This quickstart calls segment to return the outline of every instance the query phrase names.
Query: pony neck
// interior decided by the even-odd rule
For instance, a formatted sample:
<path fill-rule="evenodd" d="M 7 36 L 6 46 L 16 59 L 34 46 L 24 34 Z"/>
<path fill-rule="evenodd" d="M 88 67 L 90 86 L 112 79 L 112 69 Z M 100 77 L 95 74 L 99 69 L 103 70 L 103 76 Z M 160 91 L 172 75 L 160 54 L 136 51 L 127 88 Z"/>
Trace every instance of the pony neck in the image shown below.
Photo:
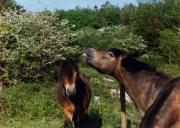
<path fill-rule="evenodd" d="M 122 60 L 119 60 L 118 65 L 117 63 L 116 68 L 114 71 L 112 75 L 117 79 L 134 102 L 141 116 L 145 116 L 144 115 L 147 110 L 152 104 L 156 98 L 163 88 L 163 87 L 169 78 L 170 77 L 160 74 L 159 75 L 156 71 L 152 71 L 144 69 L 140 71 L 136 72 L 132 72 L 127 70 L 123 65 L 122 67 Z M 139 63 L 143 64 L 142 63 L 138 61 L 135 63 Z M 130 64 L 128 63 L 129 66 L 131 66 Z M 137 65 L 132 65 L 132 66 L 136 66 Z"/>

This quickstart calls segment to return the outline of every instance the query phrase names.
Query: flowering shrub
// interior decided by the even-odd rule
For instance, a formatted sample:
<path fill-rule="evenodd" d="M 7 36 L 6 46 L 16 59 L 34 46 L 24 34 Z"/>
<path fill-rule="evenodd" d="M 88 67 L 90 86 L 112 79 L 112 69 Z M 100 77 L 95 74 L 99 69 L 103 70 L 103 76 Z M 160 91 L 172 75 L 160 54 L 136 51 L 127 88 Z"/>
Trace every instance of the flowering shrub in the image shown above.
<path fill-rule="evenodd" d="M 0 32 L 0 38 L 3 50 L 1 53 L 3 53 L 2 61 L 6 63 L 5 67 L 11 77 L 25 81 L 32 80 L 44 80 L 47 78 L 51 78 L 53 77 L 48 77 L 53 75 L 55 71 L 55 67 L 59 64 L 59 61 L 68 58 L 74 59 L 77 58 L 79 50 L 77 45 L 72 41 L 74 35 L 70 28 L 69 22 L 66 20 L 62 20 L 61 22 L 55 23 L 55 19 L 54 14 L 46 11 L 39 13 L 30 13 L 25 12 L 21 13 L 14 12 L 8 11 L 10 12 L 4 12 L 0 19 L 1 19 L 0 26 L 1 27 Z M 7 28 L 7 24 L 10 29 L 4 30 L 1 28 Z"/>
<path fill-rule="evenodd" d="M 79 55 L 80 48 L 84 47 L 105 48 L 113 48 L 111 47 L 119 48 L 126 51 L 135 52 L 142 52 L 147 48 L 142 37 L 134 35 L 129 29 L 123 26 L 106 27 L 96 30 L 92 29 L 88 29 L 77 31 L 72 31 L 71 27 L 75 27 L 70 24 L 68 20 L 57 21 L 54 13 L 46 11 L 38 13 L 22 12 L 24 13 L 8 11 L 3 13 L 0 18 L 0 48 L 1 46 L 0 55 L 2 56 L 0 61 L 1 67 L 1 76 L 5 75 L 4 80 L 11 83 L 17 80 L 26 81 L 41 81 L 50 80 L 56 76 L 57 68 L 61 60 L 69 58 L 73 59 L 77 59 Z"/>
<path fill-rule="evenodd" d="M 91 47 L 103 49 L 112 48 L 119 48 L 119 49 L 133 53 L 139 52 L 138 53 L 144 52 L 147 46 L 146 47 L 145 42 L 141 36 L 138 36 L 132 33 L 127 27 L 118 25 L 120 26 L 106 27 L 104 27 L 97 30 L 91 29 L 86 29 L 79 32 L 79 36 L 78 39 L 82 47 Z"/>

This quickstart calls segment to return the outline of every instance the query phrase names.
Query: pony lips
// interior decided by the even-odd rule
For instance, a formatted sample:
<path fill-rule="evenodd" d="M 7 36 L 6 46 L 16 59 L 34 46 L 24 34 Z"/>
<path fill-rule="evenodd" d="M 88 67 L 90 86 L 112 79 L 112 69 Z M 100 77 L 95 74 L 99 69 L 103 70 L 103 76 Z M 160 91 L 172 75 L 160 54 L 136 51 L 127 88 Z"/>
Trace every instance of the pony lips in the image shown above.
<path fill-rule="evenodd" d="M 84 48 L 82 52 L 82 56 L 85 61 L 89 61 L 94 58 L 95 54 L 94 55 L 95 50 L 93 48 L 89 48 L 89 49 Z"/>

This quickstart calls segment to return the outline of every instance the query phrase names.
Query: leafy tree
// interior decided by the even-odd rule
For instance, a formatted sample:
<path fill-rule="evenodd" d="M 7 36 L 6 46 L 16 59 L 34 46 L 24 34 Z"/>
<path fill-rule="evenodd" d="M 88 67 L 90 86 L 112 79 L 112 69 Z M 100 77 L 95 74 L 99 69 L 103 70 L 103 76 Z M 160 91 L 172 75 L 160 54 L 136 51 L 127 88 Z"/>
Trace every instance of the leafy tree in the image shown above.
<path fill-rule="evenodd" d="M 99 10 L 96 5 L 94 8 L 94 9 L 95 10 L 86 8 L 86 9 L 78 7 L 76 9 L 67 11 L 61 10 L 57 10 L 56 13 L 57 18 L 57 22 L 62 20 L 63 19 L 67 19 L 69 20 L 71 24 L 75 25 L 76 30 L 77 29 L 80 29 L 85 27 L 89 27 L 96 28 L 96 29 L 110 25 L 119 25 L 120 23 L 120 9 L 117 7 L 116 7 L 109 2 L 108 1 L 104 4 L 103 4 L 101 8 Z"/>
<path fill-rule="evenodd" d="M 180 14 L 179 16 L 180 10 L 180 1 L 178 0 L 163 0 L 161 3 L 161 1 L 157 3 L 156 4 L 157 10 L 156 8 L 158 15 L 159 13 L 160 20 L 164 23 L 162 24 L 166 27 L 164 28 L 168 28 L 177 29 L 175 28 L 180 27 Z"/>
<path fill-rule="evenodd" d="M 9 9 L 16 10 L 21 11 L 19 10 L 24 11 L 23 7 L 18 4 L 13 0 L 0 0 L 0 10 L 5 9 Z"/>
<path fill-rule="evenodd" d="M 131 18 L 131 25 L 135 33 L 139 35 L 142 35 L 147 42 L 148 40 L 148 46 L 149 44 L 150 48 L 154 48 L 158 46 L 159 42 L 158 37 L 159 39 L 160 33 L 160 31 L 162 31 L 167 28 L 175 29 L 180 27 L 180 14 L 179 16 L 180 9 L 180 1 L 178 0 L 151 0 L 147 2 L 141 1 L 143 2 L 140 1 L 139 5 Z"/>
<path fill-rule="evenodd" d="M 114 48 L 118 48 L 129 52 L 135 54 L 133 53 L 139 54 L 144 53 L 146 49 L 146 46 L 144 41 L 141 36 L 138 36 L 132 33 L 127 27 L 123 26 L 113 26 L 111 27 L 105 27 L 95 30 L 97 29 L 87 29 L 79 31 L 79 35 L 77 40 L 78 40 L 81 47 L 90 47 L 102 49 Z"/>
<path fill-rule="evenodd" d="M 143 36 L 146 41 L 148 41 L 149 48 L 150 47 L 157 47 L 155 46 L 158 45 L 153 42 L 158 38 L 159 34 L 160 31 L 163 30 L 164 27 L 162 22 L 159 18 L 157 14 L 157 11 L 154 5 L 150 3 L 142 3 L 144 4 L 140 4 L 136 10 L 136 11 L 132 17 L 131 18 L 131 24 L 133 29 L 136 34 Z"/>
<path fill-rule="evenodd" d="M 109 25 L 116 25 L 120 24 L 120 9 L 117 7 L 116 7 L 113 5 L 108 1 L 106 1 L 105 4 L 104 4 L 100 7 L 102 8 L 97 11 L 96 12 L 97 28 L 105 27 Z"/>
<path fill-rule="evenodd" d="M 25 12 L 16 14 L 18 13 L 11 11 L 13 12 L 4 12 L 4 15 L 0 18 L 7 24 L 9 24 L 13 27 L 8 31 L 0 31 L 0 39 L 4 48 L 3 53 L 3 61 L 6 62 L 4 66 L 9 75 L 8 77 L 23 81 L 41 81 L 50 80 L 54 78 L 57 71 L 56 67 L 58 67 L 61 60 L 68 58 L 77 58 L 79 51 L 78 46 L 72 42 L 73 37 L 73 33 L 70 29 L 69 21 L 63 19 L 61 22 L 55 23 L 54 14 L 49 12 L 33 13 L 29 13 Z"/>
<path fill-rule="evenodd" d="M 130 19 L 135 11 L 136 7 L 132 4 L 128 4 L 130 5 L 125 5 L 120 11 L 120 13 L 121 23 L 125 25 L 129 25 L 130 21 Z"/>
<path fill-rule="evenodd" d="M 173 31 L 168 29 L 164 29 L 166 30 L 160 32 L 160 36 L 159 41 L 160 43 L 158 49 L 159 47 L 159 55 L 163 56 L 164 59 L 166 63 L 175 63 L 179 64 L 180 62 L 180 40 L 176 32 Z"/>
<path fill-rule="evenodd" d="M 69 20 L 71 24 L 75 25 L 75 28 L 78 29 L 83 28 L 88 26 L 90 27 L 94 27 L 96 20 L 95 22 L 95 18 L 94 11 L 93 11 L 89 9 L 84 9 L 78 8 L 74 10 L 65 11 L 61 10 L 57 11 L 59 10 L 56 11 L 57 22 L 62 20 L 63 19 L 67 19 Z"/>

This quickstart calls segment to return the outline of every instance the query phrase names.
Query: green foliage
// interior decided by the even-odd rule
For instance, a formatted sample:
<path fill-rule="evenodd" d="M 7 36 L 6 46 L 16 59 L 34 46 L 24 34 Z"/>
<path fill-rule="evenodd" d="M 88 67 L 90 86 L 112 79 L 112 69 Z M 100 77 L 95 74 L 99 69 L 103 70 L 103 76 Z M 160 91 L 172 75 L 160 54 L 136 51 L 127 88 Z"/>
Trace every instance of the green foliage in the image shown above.
<path fill-rule="evenodd" d="M 0 87 L 3 88 L 5 87 L 3 86 L 6 86 L 10 84 L 15 84 L 16 82 L 15 80 L 10 78 L 9 75 L 9 71 L 7 69 L 6 65 L 7 61 L 5 59 L 6 56 L 8 56 L 8 52 L 9 53 L 5 47 L 4 46 L 4 42 L 3 44 L 2 40 L 0 40 Z M 4 33 L 8 32 L 11 28 L 11 25 L 6 23 L 4 23 L 0 20 L 1 21 L 0 24 L 0 33 L 1 33 L 5 32 Z M 0 39 L 2 39 L 2 35 L 0 35 Z"/>
<path fill-rule="evenodd" d="M 164 64 L 160 66 L 159 67 L 160 71 L 166 72 L 167 73 L 171 75 L 176 77 L 179 76 L 180 76 L 180 65 L 178 64 Z"/>
<path fill-rule="evenodd" d="M 59 62 L 64 59 L 68 58 L 75 59 L 79 54 L 79 49 L 77 45 L 73 43 L 72 38 L 73 40 L 73 33 L 70 28 L 69 22 L 67 20 L 63 20 L 60 22 L 56 23 L 54 14 L 49 12 L 33 13 L 26 13 L 26 12 L 18 14 L 15 12 L 4 12 L 4 16 L 1 16 L 2 21 L 6 23 L 11 25 L 11 29 L 8 31 L 0 31 L 0 38 L 2 42 L 3 51 L 3 57 L 1 61 L 5 62 L 5 67 L 9 74 L 11 78 L 15 78 L 19 80 L 28 81 L 34 80 L 35 81 L 42 81 L 47 80 L 46 78 L 52 79 L 57 71 L 56 67 L 59 66 Z"/>
<path fill-rule="evenodd" d="M 100 29 L 96 30 L 92 29 L 86 29 L 79 32 L 78 40 L 81 44 L 79 45 L 82 47 L 91 47 L 101 49 L 113 48 L 117 48 L 121 49 L 125 51 L 128 51 L 132 53 L 141 53 L 145 51 L 146 47 L 145 43 L 141 36 L 134 35 L 127 27 L 121 26 L 114 26 L 112 27 L 104 27 Z"/>
<path fill-rule="evenodd" d="M 82 8 L 78 8 L 78 6 L 76 9 L 67 11 L 61 10 L 57 10 L 56 12 L 57 22 L 61 21 L 63 19 L 67 19 L 69 20 L 71 24 L 75 25 L 75 30 L 87 27 L 98 28 L 105 27 L 109 25 L 116 25 L 120 24 L 120 9 L 117 7 L 108 2 L 107 2 L 101 6 L 103 7 L 99 9 L 96 8 L 93 10 L 86 8 L 87 9 Z"/>
<path fill-rule="evenodd" d="M 96 17 L 96 27 L 94 28 L 99 28 L 106 27 L 110 25 L 119 25 L 120 23 L 120 9 L 117 7 L 116 7 L 113 5 L 108 1 L 107 1 L 100 7 L 102 8 L 98 10 L 97 9 L 95 13 Z"/>
<path fill-rule="evenodd" d="M 159 44 L 158 40 L 160 31 L 164 30 L 165 28 L 169 28 L 174 29 L 179 28 L 180 24 L 180 14 L 179 16 L 180 8 L 180 1 L 178 0 L 164 0 L 160 1 L 158 0 L 156 1 L 150 0 L 150 2 L 140 2 L 139 5 L 136 9 L 135 14 L 134 12 L 131 18 L 131 23 L 132 28 L 136 34 L 141 35 L 143 36 L 146 41 L 148 41 L 148 46 L 149 44 L 150 48 L 154 48 L 158 46 Z"/>
<path fill-rule="evenodd" d="M 4 9 L 11 9 L 20 11 L 24 11 L 23 7 L 18 4 L 13 0 L 0 0 L 0 11 Z"/>
<path fill-rule="evenodd" d="M 163 57 L 159 55 L 158 54 L 153 52 L 148 52 L 150 53 L 147 53 L 141 56 L 139 59 L 145 62 L 154 66 L 154 67 L 158 67 L 162 66 L 162 65 L 164 62 Z"/>
<path fill-rule="evenodd" d="M 166 29 L 166 30 L 160 32 L 160 36 L 159 40 L 160 44 L 159 45 L 159 55 L 161 55 L 164 59 L 166 63 L 175 63 L 179 64 L 180 62 L 180 39 L 177 34 L 177 33 L 174 32 L 170 30 Z"/>
<path fill-rule="evenodd" d="M 154 41 L 156 40 L 159 35 L 159 30 L 160 32 L 163 28 L 164 27 L 161 20 L 160 20 L 158 16 L 157 9 L 154 5 L 155 4 L 147 3 L 142 3 L 144 4 L 140 4 L 136 10 L 136 11 L 132 17 L 131 18 L 131 25 L 134 32 L 139 35 L 142 35 L 147 42 L 149 47 L 155 47 L 157 45 Z"/>
<path fill-rule="evenodd" d="M 10 24 L 4 23 L 0 23 L 0 32 L 4 32 L 3 31 L 5 32 L 10 30 L 12 26 Z"/>
<path fill-rule="evenodd" d="M 55 92 L 57 86 L 52 86 L 48 84 L 32 84 L 20 84 L 16 86 L 12 86 L 5 90 L 0 93 L 0 103 L 5 107 L 4 111 L 0 112 L 0 124 L 5 127 L 28 127 L 49 128 L 59 128 L 63 124 L 64 118 L 63 109 L 59 104 L 56 98 Z M 120 112 L 119 95 L 118 93 L 112 96 L 109 91 L 109 89 L 115 89 L 119 90 L 119 87 L 116 81 L 111 82 L 105 81 L 101 75 L 93 70 L 89 68 L 85 69 L 81 70 L 84 73 L 89 72 L 94 77 L 91 77 L 90 81 L 92 84 L 92 94 L 93 94 L 90 105 L 89 109 L 89 113 L 90 125 L 95 124 L 96 126 L 101 124 L 102 120 L 102 128 L 109 128 L 120 127 L 121 120 L 120 117 Z M 140 118 L 132 103 L 127 103 L 127 119 L 131 121 L 131 128 L 135 128 L 139 125 Z M 95 97 L 99 97 L 99 101 L 95 100 Z M 113 105 L 113 110 L 112 108 Z"/>
<path fill-rule="evenodd" d="M 132 16 L 135 12 L 136 7 L 132 4 L 128 4 L 130 5 L 125 5 L 120 11 L 120 16 L 121 20 L 120 18 L 121 23 L 125 25 L 129 25 L 131 20 L 130 20 Z"/>
<path fill-rule="evenodd" d="M 7 89 L 0 93 L 0 104 L 3 104 L 4 109 L 5 110 L 1 112 L 0 117 L 0 124 L 3 124 L 8 127 L 8 126 L 17 127 L 26 127 L 26 125 L 33 126 L 35 121 L 37 126 L 38 127 L 45 127 L 52 126 L 55 124 L 57 125 L 59 121 L 63 122 L 63 113 L 62 108 L 61 110 L 57 101 L 56 103 L 56 97 L 54 88 L 52 86 L 45 84 L 21 84 L 17 86 L 11 86 L 13 87 Z M 40 124 L 37 123 L 40 122 Z"/>
<path fill-rule="evenodd" d="M 55 98 L 54 92 L 55 92 L 51 86 L 46 84 L 38 85 L 40 84 L 28 84 L 24 85 L 12 86 L 12 87 L 7 89 L 2 93 L 0 98 L 2 103 L 2 101 L 4 101 L 3 103 L 5 110 L 3 113 L 4 114 L 8 117 L 11 118 L 28 118 L 31 120 L 35 120 L 39 118 L 40 117 L 49 117 L 53 118 L 55 117 L 62 116 L 62 111 L 60 114 L 60 110 L 58 108 L 59 104 L 56 102 L 54 102 Z"/>
<path fill-rule="evenodd" d="M 157 2 L 156 7 L 157 5 L 156 10 L 158 15 L 160 19 L 163 23 L 163 25 L 166 27 L 164 28 L 169 28 L 176 29 L 176 27 L 180 27 L 180 14 L 179 16 L 180 8 L 180 1 L 178 0 L 165 0 Z"/>
<path fill-rule="evenodd" d="M 80 48 L 85 47 L 91 47 L 100 49 L 117 48 L 133 53 L 142 53 L 147 52 L 140 59 L 157 67 L 158 69 L 174 76 L 180 75 L 180 58 L 180 41 L 179 37 L 180 19 L 179 10 L 180 4 L 179 0 L 160 0 L 141 1 L 137 7 L 131 4 L 127 5 L 120 9 L 107 1 L 101 8 L 87 9 L 78 8 L 67 11 L 59 10 L 54 13 L 46 11 L 39 13 L 19 12 L 22 8 L 12 0 L 2 0 L 0 7 L 0 38 L 0 87 L 3 82 L 4 85 L 17 83 L 17 80 L 24 81 L 45 81 L 54 80 L 60 61 L 68 58 L 77 59 L 80 53 Z M 0 127 L 18 127 L 59 128 L 63 123 L 63 112 L 56 99 L 55 92 L 56 87 L 45 84 L 32 84 L 18 84 L 0 92 Z M 109 93 L 109 89 L 119 89 L 118 83 L 114 81 L 112 82 L 105 81 L 104 77 L 108 76 L 100 74 L 94 70 L 89 68 L 81 63 L 81 72 L 89 76 L 92 86 L 93 95 L 89 109 L 90 119 L 99 125 L 102 119 L 102 128 L 109 128 L 120 127 L 119 94 L 113 96 Z M 139 124 L 140 118 L 132 104 L 128 102 L 127 107 L 127 117 L 132 123 L 127 127 L 136 128 Z M 18 9 L 18 11 L 3 12 L 1 8 L 9 8 L 14 9 Z M 94 100 L 94 96 L 100 97 L 99 101 Z M 127 27 L 119 25 L 120 24 L 127 25 Z M 135 34 L 130 31 L 133 30 Z"/>
<path fill-rule="evenodd" d="M 78 8 L 75 10 L 71 10 L 67 11 L 59 10 L 56 11 L 56 22 L 58 22 L 62 20 L 63 19 L 67 19 L 71 22 L 70 23 L 74 25 L 75 29 L 78 29 L 83 28 L 88 26 L 90 27 L 94 27 L 96 23 L 95 23 L 96 21 L 95 16 L 93 11 L 89 9 L 82 9 Z"/>
<path fill-rule="evenodd" d="M 113 5 L 108 1 L 104 3 L 101 7 L 102 8 L 97 8 L 97 6 L 94 7 L 94 9 L 88 9 L 76 8 L 75 10 L 65 11 L 57 11 L 58 17 L 58 18 L 63 19 L 61 18 L 66 18 L 71 22 L 69 23 L 75 24 L 77 30 L 87 28 L 88 27 L 97 29 L 105 27 L 109 27 L 114 25 L 118 25 L 122 24 L 127 26 L 128 27 L 132 30 L 134 34 L 142 36 L 145 41 L 148 48 L 147 48 L 150 52 L 154 52 L 154 54 L 158 54 L 156 52 L 158 47 L 163 43 L 159 42 L 161 41 L 160 32 L 165 30 L 166 29 L 170 29 L 173 31 L 179 31 L 180 23 L 180 14 L 179 16 L 180 8 L 180 1 L 178 0 L 141 0 L 137 1 L 139 2 L 138 6 L 136 6 L 132 4 L 126 5 L 122 8 L 121 9 Z M 93 41 L 91 42 L 95 43 L 88 46 L 96 46 L 100 47 L 99 44 L 107 44 L 106 41 L 103 43 L 98 43 L 97 44 L 96 39 L 91 38 L 93 39 L 87 38 L 91 40 L 89 41 L 87 39 L 87 43 L 88 42 Z M 93 38 L 94 37 L 98 37 L 90 33 L 95 32 L 96 34 L 95 30 L 89 29 L 91 30 L 85 30 L 86 36 L 91 34 Z M 106 37 L 110 37 L 106 35 L 105 34 L 101 41 L 100 37 L 98 42 L 102 42 L 107 39 L 108 40 Z M 109 47 L 112 46 L 111 44 Z M 163 57 L 165 57 L 164 54 Z"/>

